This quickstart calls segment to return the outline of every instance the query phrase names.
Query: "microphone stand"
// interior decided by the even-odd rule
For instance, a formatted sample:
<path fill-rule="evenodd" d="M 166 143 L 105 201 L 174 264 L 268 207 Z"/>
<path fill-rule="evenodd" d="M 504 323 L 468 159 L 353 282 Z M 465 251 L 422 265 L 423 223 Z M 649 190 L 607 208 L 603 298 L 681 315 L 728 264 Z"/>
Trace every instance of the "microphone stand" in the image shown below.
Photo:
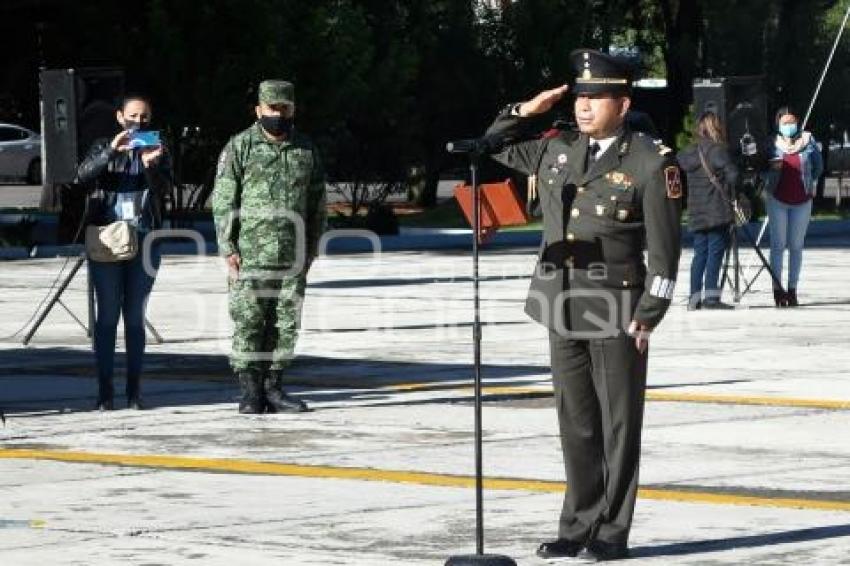
<path fill-rule="evenodd" d="M 484 553 L 483 498 L 483 453 L 482 430 L 481 334 L 479 283 L 479 260 L 481 209 L 480 187 L 478 183 L 478 164 L 481 157 L 488 149 L 485 144 L 473 144 L 468 150 L 459 148 L 459 144 L 448 143 L 446 148 L 450 152 L 468 153 L 473 201 L 473 273 L 474 313 L 473 333 L 474 353 L 474 424 L 476 521 L 476 555 L 453 555 L 446 561 L 445 566 L 516 566 L 516 562 L 508 556 Z"/>

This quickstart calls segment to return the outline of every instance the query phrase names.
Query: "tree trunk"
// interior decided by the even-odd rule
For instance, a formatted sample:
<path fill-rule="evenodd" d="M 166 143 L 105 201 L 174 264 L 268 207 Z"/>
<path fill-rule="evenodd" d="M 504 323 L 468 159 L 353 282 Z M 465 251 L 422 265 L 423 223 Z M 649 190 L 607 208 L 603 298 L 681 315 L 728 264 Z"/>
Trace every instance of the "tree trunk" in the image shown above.
<path fill-rule="evenodd" d="M 681 130 L 689 106 L 693 98 L 692 86 L 696 69 L 700 67 L 698 60 L 698 50 L 701 27 L 699 0 L 680 0 L 675 14 L 670 0 L 659 0 L 665 26 L 666 45 L 663 50 L 667 75 L 667 88 L 670 95 L 670 131 L 667 135 L 674 138 L 676 133 Z M 667 143 L 672 144 L 674 140 L 668 138 Z"/>

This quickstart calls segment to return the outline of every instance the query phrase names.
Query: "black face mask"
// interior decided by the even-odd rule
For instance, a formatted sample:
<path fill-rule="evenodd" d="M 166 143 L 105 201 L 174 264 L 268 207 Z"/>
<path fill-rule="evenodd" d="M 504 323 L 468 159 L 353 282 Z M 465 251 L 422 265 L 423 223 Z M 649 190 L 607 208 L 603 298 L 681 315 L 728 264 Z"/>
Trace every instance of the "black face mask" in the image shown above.
<path fill-rule="evenodd" d="M 290 117 L 262 115 L 259 120 L 263 129 L 271 135 L 277 137 L 290 134 L 292 130 L 294 122 L 294 119 Z"/>

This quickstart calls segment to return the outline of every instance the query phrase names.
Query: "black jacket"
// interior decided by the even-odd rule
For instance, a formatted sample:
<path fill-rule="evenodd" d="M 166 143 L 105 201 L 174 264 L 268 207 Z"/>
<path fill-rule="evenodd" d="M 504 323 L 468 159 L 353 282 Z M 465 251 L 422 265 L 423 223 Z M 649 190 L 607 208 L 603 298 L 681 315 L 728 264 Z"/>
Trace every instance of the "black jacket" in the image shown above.
<path fill-rule="evenodd" d="M 111 140 L 104 138 L 94 142 L 86 157 L 77 169 L 77 182 L 89 191 L 86 212 L 85 224 L 104 225 L 109 223 L 109 210 L 116 204 L 116 191 L 119 186 L 121 177 L 127 168 L 129 159 L 128 154 L 115 151 L 110 147 Z M 166 153 L 157 164 L 149 169 L 143 169 L 144 173 L 139 179 L 149 191 L 151 219 L 151 229 L 159 229 L 162 225 L 165 197 L 168 193 L 170 181 L 170 165 Z"/>
<path fill-rule="evenodd" d="M 677 158 L 680 166 L 686 174 L 688 191 L 687 204 L 690 231 L 706 230 L 726 225 L 732 222 L 731 193 L 737 181 L 739 172 L 725 145 L 706 140 L 701 140 L 696 144 L 692 144 L 678 153 Z M 710 180 L 703 166 L 697 148 L 702 148 L 704 159 L 725 191 L 721 194 Z"/>

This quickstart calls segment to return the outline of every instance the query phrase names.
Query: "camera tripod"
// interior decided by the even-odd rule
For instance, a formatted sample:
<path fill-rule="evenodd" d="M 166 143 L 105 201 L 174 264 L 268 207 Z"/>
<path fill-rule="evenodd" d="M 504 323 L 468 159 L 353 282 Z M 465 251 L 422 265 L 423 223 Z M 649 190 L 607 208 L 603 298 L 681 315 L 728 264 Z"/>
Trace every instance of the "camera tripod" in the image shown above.
<path fill-rule="evenodd" d="M 94 327 L 96 307 L 93 285 L 90 272 L 87 278 L 87 294 L 88 316 L 87 325 L 62 301 L 61 297 L 77 273 L 86 261 L 87 257 L 84 252 L 77 259 L 70 271 L 50 298 L 47 304 L 23 339 L 22 344 L 27 346 L 55 305 L 59 304 L 86 333 L 86 336 L 92 339 L 92 346 L 94 341 Z M 145 316 L 144 322 L 145 326 L 154 338 L 157 344 L 162 344 L 164 340 Z"/>
<path fill-rule="evenodd" d="M 733 303 L 740 303 L 742 297 L 751 290 L 761 273 L 766 270 L 771 277 L 774 288 L 784 292 L 780 279 L 772 269 L 767 259 L 757 243 L 750 234 L 747 227 L 748 219 L 741 209 L 733 204 L 732 208 L 734 219 L 729 228 L 729 244 L 725 253 L 720 288 L 721 293 L 727 282 L 731 286 L 733 293 Z M 761 265 L 755 275 L 748 282 L 744 275 L 739 259 L 739 232 L 757 255 L 760 261 Z M 733 272 L 730 277 L 729 271 L 730 265 Z M 743 291 L 741 287 L 742 280 L 745 285 Z"/>

